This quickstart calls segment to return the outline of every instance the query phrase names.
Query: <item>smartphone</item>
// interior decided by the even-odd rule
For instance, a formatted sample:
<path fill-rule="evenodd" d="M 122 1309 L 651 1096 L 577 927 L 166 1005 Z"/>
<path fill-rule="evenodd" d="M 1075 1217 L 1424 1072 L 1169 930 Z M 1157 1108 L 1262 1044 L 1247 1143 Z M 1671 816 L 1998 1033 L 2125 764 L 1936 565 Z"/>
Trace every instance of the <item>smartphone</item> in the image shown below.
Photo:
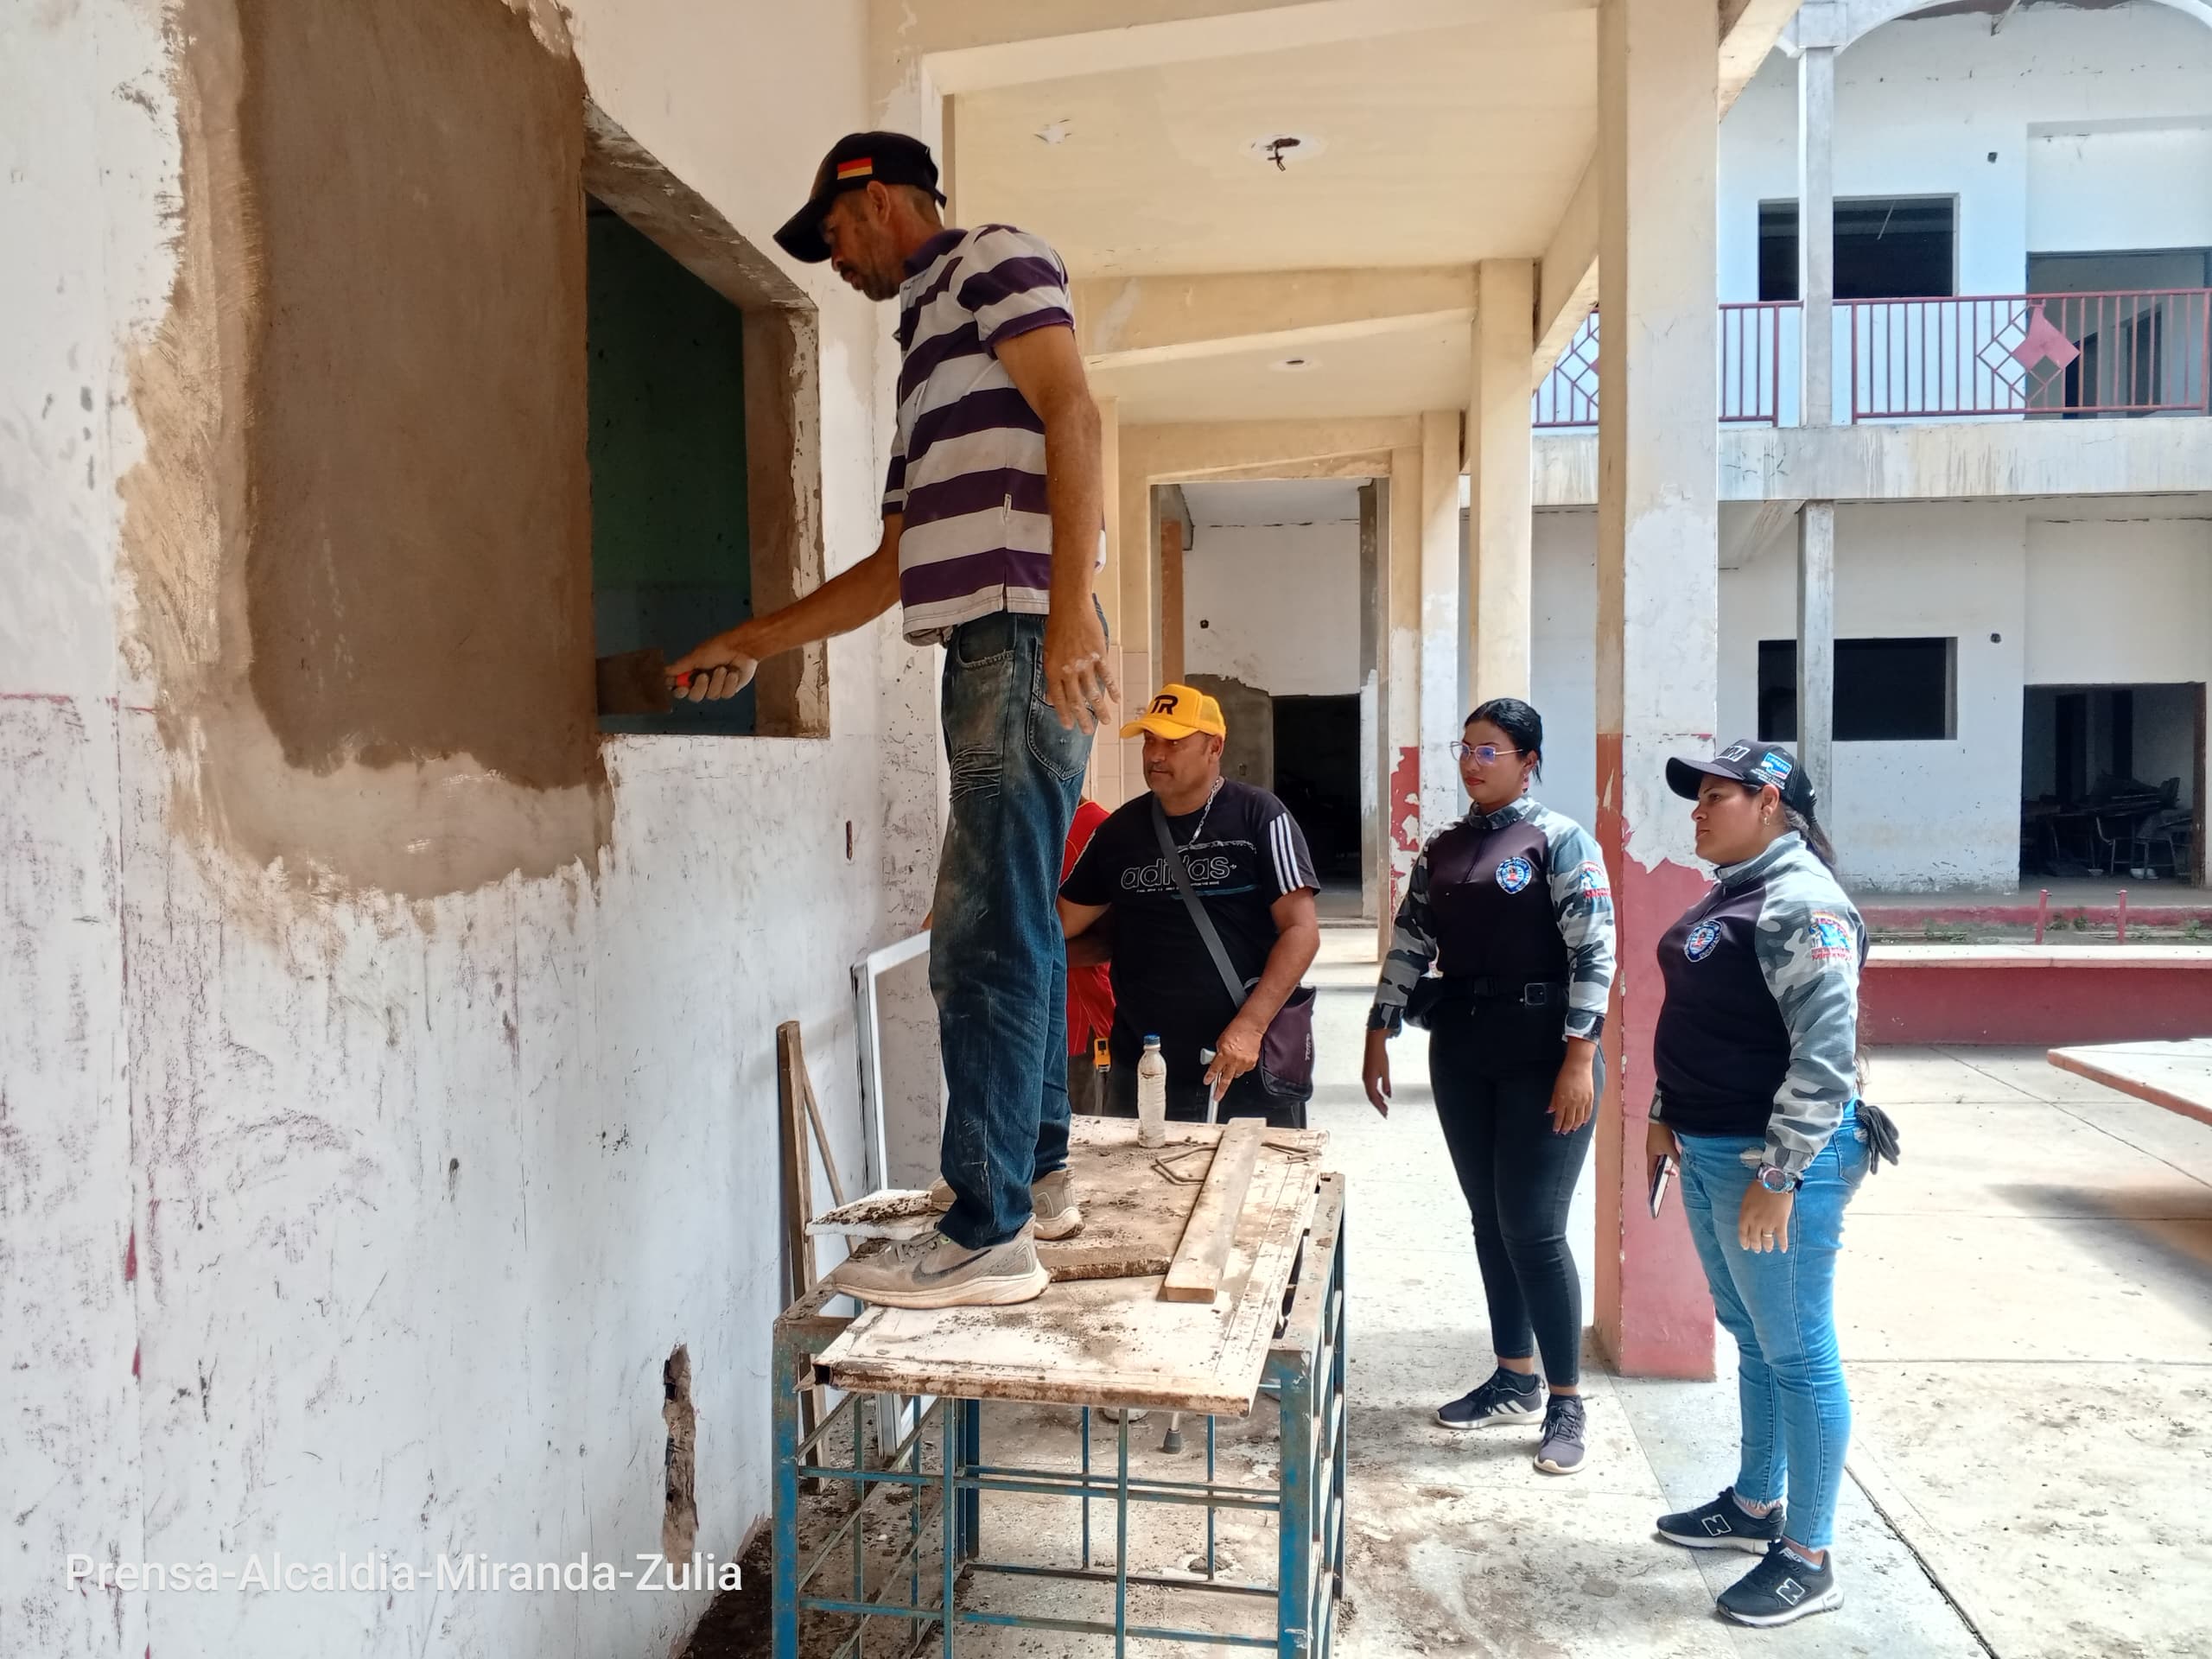
<path fill-rule="evenodd" d="M 1667 1191 L 1675 1168 L 1675 1160 L 1672 1154 L 1662 1156 L 1656 1167 L 1650 1184 L 1649 1199 L 1649 1214 L 1656 1220 L 1661 1213 Z"/>

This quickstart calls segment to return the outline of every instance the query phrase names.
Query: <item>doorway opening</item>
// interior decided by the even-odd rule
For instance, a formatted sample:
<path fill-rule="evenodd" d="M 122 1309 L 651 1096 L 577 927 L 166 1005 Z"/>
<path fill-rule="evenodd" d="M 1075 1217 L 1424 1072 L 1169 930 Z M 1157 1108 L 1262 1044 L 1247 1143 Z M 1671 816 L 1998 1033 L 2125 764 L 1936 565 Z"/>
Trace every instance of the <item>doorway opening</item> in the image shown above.
<path fill-rule="evenodd" d="M 2021 853 L 2023 875 L 2202 881 L 2206 783 L 2206 687 L 2201 683 L 2108 685 L 2029 685 L 2024 689 Z"/>
<path fill-rule="evenodd" d="M 1362 699 L 1357 695 L 1278 696 L 1273 700 L 1274 791 L 1302 829 L 1325 891 L 1347 893 L 1357 901 L 1362 878 Z"/>

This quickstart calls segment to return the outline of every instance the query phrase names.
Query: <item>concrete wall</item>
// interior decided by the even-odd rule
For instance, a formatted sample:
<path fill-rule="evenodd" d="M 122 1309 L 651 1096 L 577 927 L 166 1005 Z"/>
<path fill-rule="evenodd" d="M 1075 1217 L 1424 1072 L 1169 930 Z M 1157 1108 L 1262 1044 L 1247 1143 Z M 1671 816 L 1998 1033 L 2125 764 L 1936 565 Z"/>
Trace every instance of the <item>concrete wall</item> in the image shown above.
<path fill-rule="evenodd" d="M 241 859 L 200 810 L 203 758 L 137 632 L 178 598 L 123 576 L 121 485 L 146 448 L 131 367 L 164 315 L 175 273 L 180 109 L 160 21 L 148 7 L 11 9 L 0 28 L 0 212 L 16 229 L 0 273 L 0 840 L 6 842 L 0 1044 L 0 1613 L 10 1653 L 604 1654 L 666 1652 L 704 1607 L 707 1594 L 82 1594 L 62 1581 L 68 1552 L 124 1561 L 355 1558 L 626 1559 L 664 1541 L 663 1362 L 687 1345 L 697 1417 L 697 1548 L 731 1554 L 768 1504 L 766 1356 L 778 1292 L 773 1024 L 800 1019 L 842 1165 L 860 1168 L 849 964 L 912 926 L 926 906 L 938 804 L 931 658 L 899 645 L 888 624 L 831 648 L 832 739 L 632 739 L 604 747 L 611 839 L 598 858 L 416 898 Z M 871 124 L 859 0 L 700 12 L 671 0 L 576 0 L 574 44 L 594 99 L 764 250 L 832 137 Z M 823 510 L 832 569 L 874 546 L 886 319 L 817 271 L 788 271 L 821 306 Z M 460 756 L 450 789 L 488 788 Z"/>
<path fill-rule="evenodd" d="M 1847 505 L 1838 512 L 1837 626 L 1840 637 L 1949 636 L 1956 639 L 1956 736 L 1948 741 L 1837 744 L 1834 798 L 1825 814 L 1848 876 L 1870 888 L 2014 887 L 2024 761 L 2022 686 L 2032 683 L 2177 683 L 2212 679 L 2212 645 L 2202 625 L 2212 608 L 2212 522 L 2176 501 L 2102 504 L 2001 502 Z M 1545 798 L 1586 823 L 1596 808 L 1591 753 L 1595 519 L 1589 512 L 1541 512 L 1535 520 L 1535 697 L 1549 730 Z M 1737 569 L 1722 570 L 1719 721 L 1724 739 L 1755 732 L 1758 641 L 1795 637 L 1795 542 L 1785 533 Z M 2160 777 L 2192 773 L 2156 700 L 2149 726 L 2139 704 L 2139 772 L 2157 755 Z"/>
<path fill-rule="evenodd" d="M 1357 694 L 1360 688 L 1359 527 L 1356 484 L 1332 482 L 1299 486 L 1226 485 L 1190 487 L 1197 542 L 1185 559 L 1185 662 L 1188 671 L 1236 679 L 1276 696 Z"/>
<path fill-rule="evenodd" d="M 1834 188 L 1837 196 L 1952 195 L 1958 198 L 1956 292 L 1966 295 L 2019 292 L 2029 252 L 2212 245 L 2212 152 L 2203 124 L 2212 117 L 2212 29 L 2165 5 L 2139 3 L 2091 10 L 2055 5 L 2023 7 L 1993 36 L 1987 16 L 1963 15 L 1891 23 L 1872 32 L 1838 57 Z M 1719 142 L 1719 278 L 1724 302 L 1758 298 L 1758 204 L 1797 196 L 1796 63 L 1778 52 L 1765 63 L 1723 122 Z"/>

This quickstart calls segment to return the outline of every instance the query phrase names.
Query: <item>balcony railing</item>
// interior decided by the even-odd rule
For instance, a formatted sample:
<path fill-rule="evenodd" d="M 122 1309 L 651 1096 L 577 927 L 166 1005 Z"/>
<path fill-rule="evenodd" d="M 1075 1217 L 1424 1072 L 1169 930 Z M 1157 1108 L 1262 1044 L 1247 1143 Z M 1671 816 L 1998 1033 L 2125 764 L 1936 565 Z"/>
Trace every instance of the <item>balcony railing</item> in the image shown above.
<path fill-rule="evenodd" d="M 2212 289 L 2170 289 L 1853 302 L 1848 307 L 1853 421 L 1972 416 L 2086 417 L 2207 412 L 2208 344 L 2212 344 Z"/>
<path fill-rule="evenodd" d="M 1843 302 L 1834 306 L 1835 419 L 1841 421 L 2114 417 L 2212 413 L 2212 289 L 2196 289 Z M 1793 302 L 1721 305 L 1718 341 L 1719 414 L 1724 424 L 1797 424 L 1802 308 Z M 1594 313 L 1578 331 L 1533 400 L 1532 423 L 1541 430 L 1589 428 L 1598 422 L 1599 333 Z"/>

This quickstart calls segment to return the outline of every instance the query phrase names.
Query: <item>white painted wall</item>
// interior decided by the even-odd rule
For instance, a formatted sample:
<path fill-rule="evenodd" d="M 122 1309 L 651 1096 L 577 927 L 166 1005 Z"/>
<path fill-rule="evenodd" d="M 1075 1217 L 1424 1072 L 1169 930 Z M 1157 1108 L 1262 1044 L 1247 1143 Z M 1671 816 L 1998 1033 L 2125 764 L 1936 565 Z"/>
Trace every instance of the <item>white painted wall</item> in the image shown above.
<path fill-rule="evenodd" d="M 2028 524 L 2026 545 L 2027 680 L 2043 684 L 2105 684 L 2201 681 L 2212 677 L 2212 502 L 2196 518 L 2124 519 L 2087 517 Z"/>
<path fill-rule="evenodd" d="M 1838 513 L 1837 626 L 1841 637 L 1946 636 L 1956 638 L 1956 739 L 1946 742 L 1838 743 L 1834 798 L 1824 813 L 1849 878 L 1872 889 L 2012 888 L 2017 883 L 2024 683 L 2181 683 L 2212 680 L 2212 519 L 2186 517 L 2184 502 L 2005 502 L 1845 505 Z M 1596 809 L 1592 753 L 1595 517 L 1587 511 L 1538 513 L 1535 543 L 1535 698 L 1548 728 L 1546 800 L 1586 823 Z M 1755 733 L 1758 641 L 1795 637 L 1795 547 L 1785 533 L 1742 568 L 1721 572 L 1719 721 L 1723 738 Z M 2161 777 L 2194 772 L 2164 717 L 2138 768 L 2156 763 Z"/>
<path fill-rule="evenodd" d="M 1331 480 L 1296 485 L 1235 484 L 1186 486 L 1197 533 L 1185 561 L 1185 671 L 1238 679 L 1275 696 L 1356 695 L 1360 690 L 1359 525 L 1356 483 Z"/>
<path fill-rule="evenodd" d="M 181 834 L 168 816 L 194 764 L 162 744 L 149 687 L 120 664 L 117 481 L 139 449 L 118 356 L 161 315 L 170 279 L 177 119 L 157 18 L 145 7 L 10 8 L 0 20 L 0 213 L 14 229 L 0 265 L 0 1596 L 10 1654 L 633 1655 L 670 1651 L 706 1595 L 77 1594 L 62 1583 L 66 1553 L 162 1561 L 481 1552 L 500 1559 L 620 1558 L 658 1548 L 663 1508 L 661 1363 L 680 1341 L 694 1366 L 701 1549 L 730 1554 L 768 1506 L 768 1351 L 779 1294 L 773 1025 L 799 1019 L 841 1164 L 860 1169 L 849 964 L 911 928 L 926 905 L 938 818 L 931 654 L 908 652 L 887 624 L 831 647 L 834 738 L 822 741 L 637 739 L 610 744 L 615 840 L 603 865 L 424 902 L 314 895 Z M 757 11 L 643 0 L 575 0 L 578 46 L 597 100 L 765 249 L 832 137 L 879 118 L 863 91 L 863 4 L 838 0 L 778 14 L 769 55 Z M 813 270 L 796 275 L 822 302 L 823 506 L 833 569 L 873 548 L 885 423 L 878 390 L 887 316 Z"/>

